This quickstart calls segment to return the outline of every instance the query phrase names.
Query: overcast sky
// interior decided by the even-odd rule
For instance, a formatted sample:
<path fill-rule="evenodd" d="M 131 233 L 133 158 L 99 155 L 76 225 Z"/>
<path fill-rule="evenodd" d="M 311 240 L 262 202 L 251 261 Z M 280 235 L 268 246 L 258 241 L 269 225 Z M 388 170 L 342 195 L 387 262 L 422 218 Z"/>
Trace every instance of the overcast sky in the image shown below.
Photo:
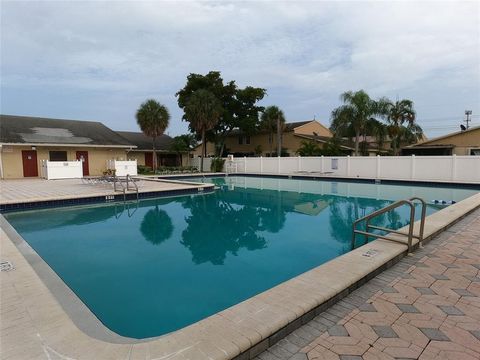
<path fill-rule="evenodd" d="M 225 80 L 235 80 L 240 87 L 248 85 L 266 88 L 268 93 L 262 105 L 277 105 L 284 110 L 288 121 L 318 120 L 328 126 L 331 110 L 340 104 L 339 96 L 343 91 L 364 89 L 373 97 L 408 98 L 415 102 L 419 123 L 430 137 L 457 130 L 466 109 L 473 110 L 473 125 L 480 126 L 480 2 L 275 2 L 271 1 L 229 2 L 138 2 L 60 1 L 10 2 L 1 0 L 1 113 L 99 121 L 116 130 L 137 130 L 135 111 L 146 98 L 154 98 L 169 107 L 172 117 L 168 134 L 177 135 L 188 131 L 174 94 L 184 86 L 188 73 L 206 73 L 211 70 L 220 70 Z"/>

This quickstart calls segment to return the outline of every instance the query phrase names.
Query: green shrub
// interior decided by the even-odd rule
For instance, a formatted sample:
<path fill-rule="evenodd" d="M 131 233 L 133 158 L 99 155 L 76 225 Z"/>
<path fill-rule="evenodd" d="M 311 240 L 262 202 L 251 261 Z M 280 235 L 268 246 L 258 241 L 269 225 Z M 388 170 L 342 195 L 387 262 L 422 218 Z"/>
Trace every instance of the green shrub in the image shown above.
<path fill-rule="evenodd" d="M 225 159 L 219 158 L 213 158 L 211 162 L 211 171 L 214 172 L 222 172 L 225 161 Z"/>
<path fill-rule="evenodd" d="M 143 175 L 147 174 L 151 174 L 153 173 L 152 168 L 147 166 L 141 165 L 137 165 L 137 170 L 138 174 L 142 174 Z"/>

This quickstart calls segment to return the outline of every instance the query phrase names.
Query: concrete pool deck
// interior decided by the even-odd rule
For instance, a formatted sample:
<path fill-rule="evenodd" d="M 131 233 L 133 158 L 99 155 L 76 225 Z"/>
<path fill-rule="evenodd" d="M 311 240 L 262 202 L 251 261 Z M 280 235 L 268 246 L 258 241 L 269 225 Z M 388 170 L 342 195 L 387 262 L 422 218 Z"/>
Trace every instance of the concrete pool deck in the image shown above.
<path fill-rule="evenodd" d="M 122 194 L 120 191 L 114 192 L 112 184 L 89 184 L 85 183 L 80 179 L 50 180 L 34 178 L 36 179 L 0 180 L 0 205 L 22 203 L 68 199 L 74 199 Z M 139 193 L 158 192 L 193 189 L 201 187 L 208 187 L 208 184 L 198 184 L 167 180 L 165 181 L 160 180 L 154 181 L 144 179 L 137 182 Z M 127 193 L 134 194 L 134 190 Z"/>
<path fill-rule="evenodd" d="M 313 319 L 336 301 L 341 299 L 405 255 L 406 245 L 381 240 L 377 240 L 337 258 L 230 308 L 180 330 L 160 337 L 139 342 L 132 339 L 130 343 L 118 343 L 101 340 L 80 330 L 36 272 L 23 254 L 28 244 L 17 245 L 13 243 L 8 228 L 1 231 L 1 258 L 13 263 L 15 270 L 1 273 L 1 354 L 2 359 L 32 359 L 59 358 L 82 359 L 227 359 L 237 357 L 248 360 L 304 324 Z M 429 240 L 468 213 L 480 206 L 480 193 L 427 217 L 425 236 Z"/>

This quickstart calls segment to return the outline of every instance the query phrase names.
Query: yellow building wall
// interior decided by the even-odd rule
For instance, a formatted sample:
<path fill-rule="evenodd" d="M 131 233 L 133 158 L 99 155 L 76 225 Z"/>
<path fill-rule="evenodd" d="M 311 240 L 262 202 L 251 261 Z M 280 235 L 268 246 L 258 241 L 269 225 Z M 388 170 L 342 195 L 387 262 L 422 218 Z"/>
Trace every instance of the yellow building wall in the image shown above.
<path fill-rule="evenodd" d="M 435 145 L 454 145 L 453 154 L 458 155 L 470 155 L 470 150 L 473 148 L 477 149 L 480 148 L 480 128 L 472 130 L 465 132 L 456 134 L 436 140 L 431 140 L 422 144 Z"/>
<path fill-rule="evenodd" d="M 88 151 L 89 173 L 92 176 L 102 175 L 103 171 L 107 169 L 107 160 L 126 160 L 127 158 L 125 149 L 93 148 L 77 147 L 79 148 L 59 147 L 44 147 L 36 146 L 37 156 L 37 167 L 39 176 L 41 176 L 41 166 L 42 160 L 49 160 L 49 151 L 67 151 L 67 161 L 76 161 L 76 151 Z M 32 146 L 12 146 L 4 145 L 2 148 L 2 159 L 3 175 L 5 179 L 23 178 L 23 169 L 22 150 L 32 150 Z"/>
<path fill-rule="evenodd" d="M 129 152 L 128 152 L 127 156 L 129 160 L 137 160 L 137 165 L 144 166 L 145 166 L 145 154 L 144 152 L 136 151 L 131 151 Z"/>

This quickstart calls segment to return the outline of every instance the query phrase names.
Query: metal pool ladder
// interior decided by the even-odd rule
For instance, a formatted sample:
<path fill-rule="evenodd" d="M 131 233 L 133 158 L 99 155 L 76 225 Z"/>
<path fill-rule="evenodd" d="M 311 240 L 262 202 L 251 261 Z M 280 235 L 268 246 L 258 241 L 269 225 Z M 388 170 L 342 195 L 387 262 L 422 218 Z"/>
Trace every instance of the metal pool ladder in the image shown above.
<path fill-rule="evenodd" d="M 419 244 L 421 245 L 423 241 L 425 219 L 426 213 L 426 203 L 422 198 L 416 197 L 397 201 L 381 209 L 356 220 L 353 224 L 352 229 L 352 241 L 351 245 L 353 250 L 355 247 L 356 234 L 364 235 L 366 237 L 366 241 L 368 244 L 369 237 L 380 238 L 391 241 L 402 243 L 404 242 L 398 239 L 392 238 L 385 235 L 376 234 L 369 231 L 370 229 L 374 229 L 407 236 L 408 253 L 412 252 L 412 242 L 413 238 L 419 239 Z M 405 205 L 409 206 L 410 210 L 410 218 L 408 232 L 404 232 L 379 226 L 371 225 L 370 221 L 378 216 Z M 418 235 L 414 235 L 415 209 L 415 201 L 418 200 L 422 205 L 420 227 Z M 359 230 L 357 229 L 357 225 L 365 221 L 365 231 Z"/>
<path fill-rule="evenodd" d="M 129 190 L 135 190 L 136 192 L 136 197 L 138 202 L 139 197 L 139 193 L 137 184 L 135 182 L 131 177 L 131 176 L 127 174 L 125 179 L 126 181 L 126 185 L 125 187 L 122 180 L 121 180 L 116 176 L 113 177 L 114 189 L 115 193 L 117 190 L 117 185 L 118 183 L 121 187 L 121 191 L 123 192 L 124 202 L 126 201 L 126 192 Z M 129 189 L 129 183 L 133 184 L 134 188 L 135 189 Z"/>

